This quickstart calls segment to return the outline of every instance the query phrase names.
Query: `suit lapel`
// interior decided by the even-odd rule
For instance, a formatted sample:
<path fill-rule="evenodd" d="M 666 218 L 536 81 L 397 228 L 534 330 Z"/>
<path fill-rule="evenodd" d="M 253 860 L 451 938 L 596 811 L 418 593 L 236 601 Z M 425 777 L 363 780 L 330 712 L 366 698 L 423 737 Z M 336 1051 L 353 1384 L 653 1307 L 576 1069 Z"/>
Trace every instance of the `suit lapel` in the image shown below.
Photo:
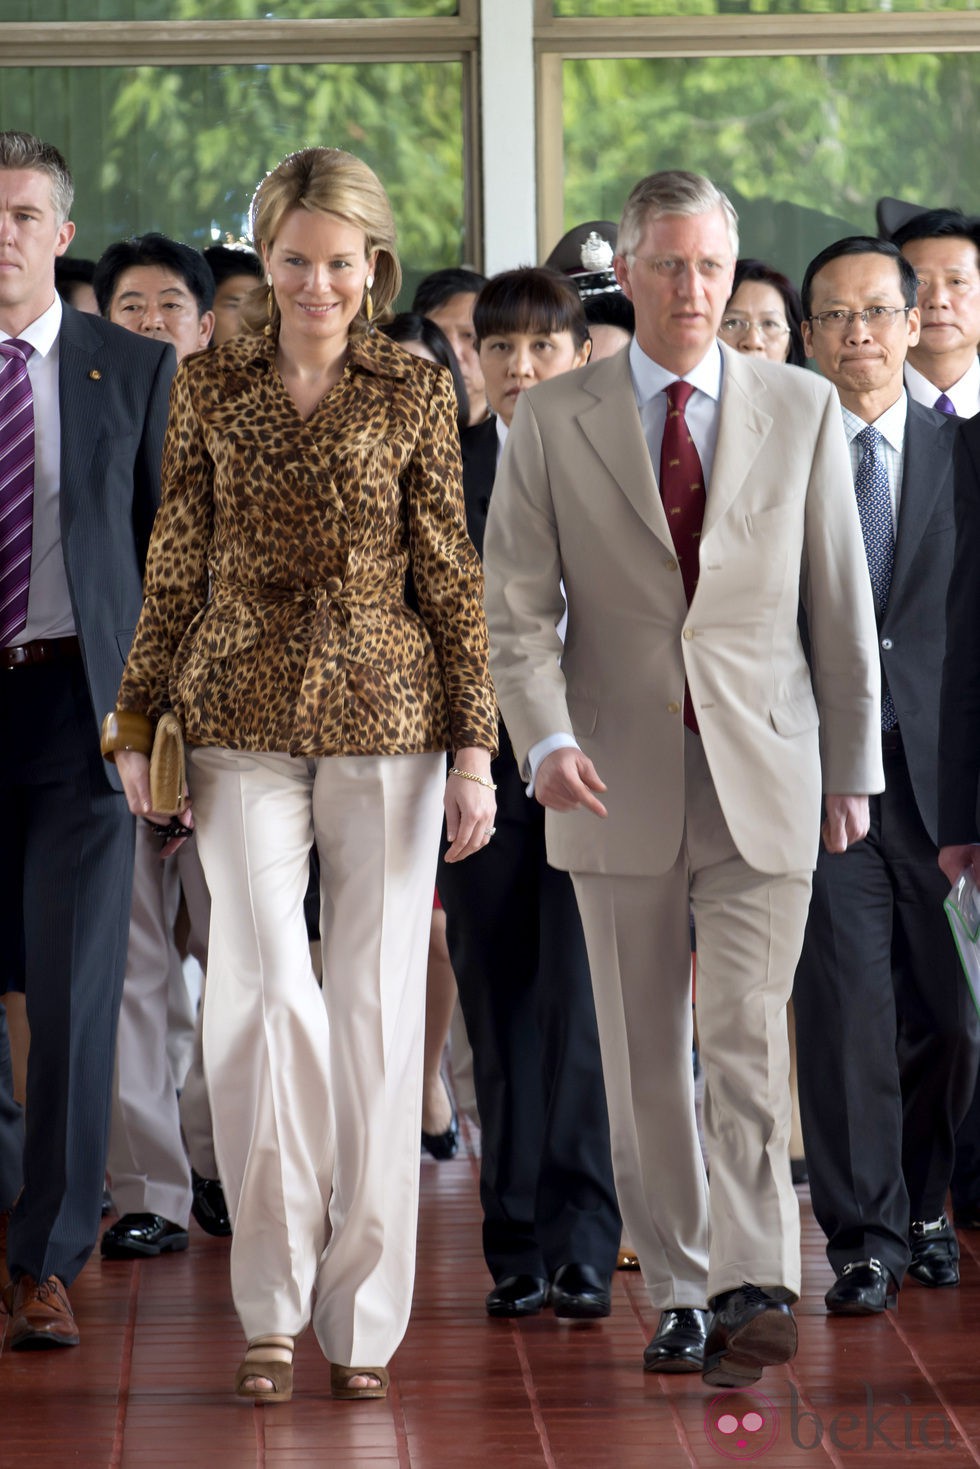
<path fill-rule="evenodd" d="M 940 442 L 943 429 L 942 421 L 934 419 L 933 410 L 924 408 L 910 398 L 908 402 L 900 507 L 889 603 L 900 600 L 902 582 L 908 575 L 946 477 L 946 473 L 937 473 L 937 466 L 948 465 L 948 457 Z"/>
<path fill-rule="evenodd" d="M 597 364 L 582 385 L 583 395 L 588 401 L 576 414 L 577 421 L 612 478 L 625 495 L 642 521 L 669 550 L 674 548 L 637 406 L 629 366 L 628 349 Z"/>
<path fill-rule="evenodd" d="M 758 405 L 767 396 L 765 382 L 745 358 L 722 345 L 724 368 L 718 434 L 710 482 L 708 486 L 702 537 L 702 544 L 729 509 L 744 485 L 773 426 L 772 416 Z"/>
<path fill-rule="evenodd" d="M 65 303 L 59 337 L 59 400 L 61 451 L 60 468 L 60 507 L 62 542 L 67 543 L 76 515 L 83 513 L 86 505 L 85 487 L 90 483 L 89 467 L 91 455 L 99 437 L 112 367 L 100 336 L 90 328 L 84 315 Z"/>

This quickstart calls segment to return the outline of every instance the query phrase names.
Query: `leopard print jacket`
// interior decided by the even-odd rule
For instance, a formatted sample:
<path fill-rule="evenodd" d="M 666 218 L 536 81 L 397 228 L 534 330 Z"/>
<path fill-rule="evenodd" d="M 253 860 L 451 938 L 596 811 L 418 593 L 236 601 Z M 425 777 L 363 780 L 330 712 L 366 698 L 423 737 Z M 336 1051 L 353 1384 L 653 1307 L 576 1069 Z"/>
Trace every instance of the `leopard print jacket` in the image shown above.
<path fill-rule="evenodd" d="M 303 423 L 276 369 L 273 339 L 244 334 L 213 350 L 184 359 L 175 377 L 163 463 L 163 494 L 149 549 L 143 607 L 120 689 L 118 707 L 155 719 L 172 706 L 189 744 L 315 756 L 416 753 L 471 746 L 496 749 L 496 707 L 488 669 L 481 566 L 466 532 L 453 389 L 448 372 L 411 356 L 383 336 L 353 338 L 343 378 Z M 406 573 L 411 570 L 419 611 L 406 604 Z"/>

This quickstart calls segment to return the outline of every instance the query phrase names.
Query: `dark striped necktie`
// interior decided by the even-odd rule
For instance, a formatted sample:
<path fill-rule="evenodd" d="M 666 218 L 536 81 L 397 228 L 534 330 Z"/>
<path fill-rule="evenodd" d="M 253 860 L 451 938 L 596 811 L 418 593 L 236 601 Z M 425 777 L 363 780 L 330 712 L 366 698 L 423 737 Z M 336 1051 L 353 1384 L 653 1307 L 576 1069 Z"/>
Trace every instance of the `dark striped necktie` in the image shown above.
<path fill-rule="evenodd" d="M 26 625 L 32 544 L 35 449 L 34 403 L 27 362 L 33 350 L 31 345 L 17 338 L 0 342 L 0 647 L 9 646 Z"/>

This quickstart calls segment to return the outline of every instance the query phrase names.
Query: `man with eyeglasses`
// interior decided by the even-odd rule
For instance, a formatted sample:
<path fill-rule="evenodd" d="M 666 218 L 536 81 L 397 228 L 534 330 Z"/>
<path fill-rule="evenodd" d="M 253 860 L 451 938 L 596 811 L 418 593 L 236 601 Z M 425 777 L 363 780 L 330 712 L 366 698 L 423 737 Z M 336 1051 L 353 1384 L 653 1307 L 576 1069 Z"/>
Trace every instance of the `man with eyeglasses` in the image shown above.
<path fill-rule="evenodd" d="M 869 836 L 842 856 L 818 859 L 806 936 L 795 984 L 800 1099 L 813 1206 L 837 1278 L 825 1296 L 830 1314 L 870 1316 L 894 1306 L 906 1272 L 927 1287 L 955 1286 L 959 1281 L 957 1241 L 944 1212 L 954 1153 L 954 1132 L 971 1099 L 977 1066 L 977 1024 L 942 905 L 948 886 L 937 864 L 937 787 L 940 685 L 945 634 L 945 599 L 953 552 L 952 467 L 955 420 L 911 400 L 902 381 L 906 355 L 921 335 L 915 270 L 893 244 L 869 237 L 850 237 L 825 248 L 809 265 L 802 287 L 805 350 L 839 394 L 876 611 L 882 672 L 881 732 L 886 789 L 871 800 Z"/>
<path fill-rule="evenodd" d="M 796 1328 L 790 1307 L 800 1291 L 799 1215 L 787 1154 L 791 1122 L 786 1008 L 804 931 L 825 795 L 824 840 L 837 852 L 860 840 L 867 829 L 867 794 L 882 785 L 874 616 L 839 411 L 832 389 L 816 375 L 735 352 L 716 340 L 738 254 L 737 219 L 728 199 L 705 177 L 670 171 L 652 175 L 633 189 L 620 225 L 615 273 L 636 311 L 636 335 L 628 350 L 522 394 L 496 482 L 486 535 L 487 607 L 495 684 L 516 754 L 546 808 L 549 862 L 571 872 L 583 921 L 594 985 L 620 1206 L 661 1321 L 643 1357 L 649 1372 L 700 1372 L 711 1386 L 744 1387 L 796 1351 Z M 691 1067 L 691 906 L 698 943 L 697 1010 L 705 1086 L 703 1120 L 711 1168 L 710 1199 L 697 1135 Z M 801 589 L 813 632 L 813 681 L 796 630 Z M 555 629 L 567 599 L 568 621 L 564 650 Z"/>
<path fill-rule="evenodd" d="M 960 417 L 972 417 L 980 411 L 980 220 L 952 209 L 935 209 L 917 212 L 891 237 L 916 272 L 921 323 L 919 341 L 910 346 L 905 371 L 906 388 L 913 400 Z"/>

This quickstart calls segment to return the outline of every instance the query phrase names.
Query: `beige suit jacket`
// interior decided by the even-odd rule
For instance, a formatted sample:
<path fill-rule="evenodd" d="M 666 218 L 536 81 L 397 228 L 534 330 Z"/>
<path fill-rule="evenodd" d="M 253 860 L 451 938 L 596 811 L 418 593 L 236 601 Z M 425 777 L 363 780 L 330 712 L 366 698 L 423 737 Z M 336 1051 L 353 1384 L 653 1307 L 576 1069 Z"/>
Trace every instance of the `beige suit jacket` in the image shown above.
<path fill-rule="evenodd" d="M 689 609 L 634 395 L 626 352 L 543 384 L 521 398 L 496 480 L 486 535 L 485 566 L 492 669 L 500 704 L 520 763 L 536 742 L 559 731 L 573 735 L 608 785 L 606 820 L 582 811 L 547 814 L 548 858 L 559 869 L 653 876 L 669 869 L 679 852 L 684 826 L 683 697 L 688 680 L 708 762 L 732 837 L 748 865 L 770 874 L 812 868 L 820 840 L 821 793 L 862 794 L 883 790 L 875 617 L 839 404 L 833 388 L 814 373 L 748 358 L 723 347 L 724 371 L 717 444 L 700 547 L 700 579 Z M 810 627 L 812 673 L 797 628 L 801 597 Z M 564 649 L 555 628 L 563 609 L 561 581 L 567 592 L 568 622 Z"/>

